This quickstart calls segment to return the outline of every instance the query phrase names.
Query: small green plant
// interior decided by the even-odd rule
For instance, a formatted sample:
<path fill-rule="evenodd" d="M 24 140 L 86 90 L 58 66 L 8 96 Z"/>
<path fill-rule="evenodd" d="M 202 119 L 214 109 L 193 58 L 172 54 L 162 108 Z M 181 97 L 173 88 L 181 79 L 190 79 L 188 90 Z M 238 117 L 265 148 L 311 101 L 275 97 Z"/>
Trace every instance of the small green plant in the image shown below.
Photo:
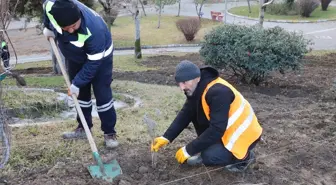
<path fill-rule="evenodd" d="M 176 22 L 176 25 L 177 29 L 183 33 L 187 41 L 192 41 L 195 37 L 195 36 L 200 29 L 201 27 L 201 23 L 199 19 L 197 18 L 184 18 L 186 19 L 181 19 Z"/>
<path fill-rule="evenodd" d="M 204 58 L 206 64 L 216 67 L 231 70 L 235 76 L 237 76 L 245 83 L 258 85 L 267 78 L 270 72 L 277 71 L 284 74 L 286 70 L 298 70 L 302 63 L 300 59 L 309 51 L 307 47 L 312 42 L 304 38 L 303 35 L 295 32 L 288 32 L 283 29 L 284 28 L 276 27 L 268 29 L 263 29 L 257 25 L 252 27 L 237 25 L 224 25 L 216 28 L 206 35 L 200 51 L 201 56 Z"/>
<path fill-rule="evenodd" d="M 32 126 L 28 128 L 29 135 L 30 134 L 34 136 L 37 136 L 40 132 L 38 126 Z"/>

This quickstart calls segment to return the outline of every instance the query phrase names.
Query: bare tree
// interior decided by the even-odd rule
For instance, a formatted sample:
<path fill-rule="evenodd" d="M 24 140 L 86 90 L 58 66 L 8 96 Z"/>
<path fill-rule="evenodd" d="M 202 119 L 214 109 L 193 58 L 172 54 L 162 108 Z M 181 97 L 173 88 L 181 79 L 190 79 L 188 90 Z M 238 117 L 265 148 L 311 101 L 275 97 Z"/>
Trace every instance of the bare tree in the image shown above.
<path fill-rule="evenodd" d="M 199 18 L 200 19 L 201 19 L 202 13 L 202 8 L 204 4 L 204 2 L 207 0 L 194 0 L 196 11 L 197 15 Z M 198 2 L 201 1 L 200 3 Z"/>
<path fill-rule="evenodd" d="M 118 6 L 120 2 L 121 1 L 115 0 L 98 0 L 98 1 L 103 7 L 103 11 L 99 12 L 102 16 L 109 28 L 110 29 L 118 15 Z"/>
<path fill-rule="evenodd" d="M 19 0 L 1 0 L 0 4 L 1 8 L 0 13 L 0 30 L 5 31 L 6 31 L 9 25 L 19 3 Z M 2 35 L 1 33 L 0 38 L 3 39 L 4 37 L 3 33 Z"/>
<path fill-rule="evenodd" d="M 158 24 L 157 28 L 160 28 L 161 22 L 161 18 L 162 10 L 163 10 L 165 5 L 168 5 L 173 4 L 177 2 L 177 0 L 154 0 L 156 7 L 156 11 L 158 11 L 159 12 L 158 17 Z"/>
<path fill-rule="evenodd" d="M 264 14 L 266 6 L 273 3 L 275 1 L 273 0 L 266 0 L 269 2 L 265 3 L 264 4 L 265 0 L 259 0 L 260 4 L 259 20 L 259 23 L 261 27 L 263 26 L 264 18 Z"/>

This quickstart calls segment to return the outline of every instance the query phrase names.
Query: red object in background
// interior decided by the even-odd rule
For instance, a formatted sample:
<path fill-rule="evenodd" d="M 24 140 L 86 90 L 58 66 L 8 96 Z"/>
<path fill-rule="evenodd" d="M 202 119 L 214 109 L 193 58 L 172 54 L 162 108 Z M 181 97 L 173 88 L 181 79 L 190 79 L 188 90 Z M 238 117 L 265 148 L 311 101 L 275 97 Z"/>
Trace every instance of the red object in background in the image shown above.
<path fill-rule="evenodd" d="M 223 21 L 223 17 L 225 16 L 221 15 L 218 15 L 218 21 Z"/>

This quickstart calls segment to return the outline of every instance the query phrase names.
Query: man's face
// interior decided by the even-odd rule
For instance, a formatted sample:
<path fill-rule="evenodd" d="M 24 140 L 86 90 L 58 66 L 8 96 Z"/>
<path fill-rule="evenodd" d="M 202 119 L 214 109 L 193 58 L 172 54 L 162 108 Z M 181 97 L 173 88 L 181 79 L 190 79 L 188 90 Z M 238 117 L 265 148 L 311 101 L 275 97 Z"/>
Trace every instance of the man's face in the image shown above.
<path fill-rule="evenodd" d="M 63 30 L 69 32 L 69 33 L 73 33 L 77 30 L 79 29 L 81 23 L 81 19 L 78 20 L 78 21 L 73 24 L 62 28 Z"/>
<path fill-rule="evenodd" d="M 184 82 L 180 82 L 179 85 L 180 89 L 188 96 L 192 96 L 197 86 L 200 79 L 199 77 L 197 78 L 195 78 L 195 79 Z"/>

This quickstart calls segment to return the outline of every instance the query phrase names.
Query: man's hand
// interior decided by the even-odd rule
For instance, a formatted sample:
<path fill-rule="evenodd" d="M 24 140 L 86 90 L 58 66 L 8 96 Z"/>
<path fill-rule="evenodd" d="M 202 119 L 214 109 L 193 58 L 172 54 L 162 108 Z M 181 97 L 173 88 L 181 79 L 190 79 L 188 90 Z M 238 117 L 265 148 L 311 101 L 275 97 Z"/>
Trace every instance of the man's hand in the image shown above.
<path fill-rule="evenodd" d="M 153 151 L 157 152 L 161 147 L 166 146 L 169 142 L 169 140 L 161 136 L 162 137 L 158 137 L 154 139 L 154 142 L 151 146 L 151 151 Z"/>
<path fill-rule="evenodd" d="M 175 157 L 178 162 L 178 163 L 182 164 L 183 163 L 189 158 L 191 157 L 187 152 L 185 146 L 181 148 L 176 152 L 176 156 Z"/>
<path fill-rule="evenodd" d="M 48 41 L 50 37 L 55 38 L 55 35 L 52 31 L 45 27 L 43 30 L 43 33 L 44 35 L 47 39 Z"/>
<path fill-rule="evenodd" d="M 68 88 L 68 95 L 71 96 L 73 94 L 75 94 L 77 98 L 79 94 L 79 88 L 72 84 L 71 85 L 69 90 Z"/>

